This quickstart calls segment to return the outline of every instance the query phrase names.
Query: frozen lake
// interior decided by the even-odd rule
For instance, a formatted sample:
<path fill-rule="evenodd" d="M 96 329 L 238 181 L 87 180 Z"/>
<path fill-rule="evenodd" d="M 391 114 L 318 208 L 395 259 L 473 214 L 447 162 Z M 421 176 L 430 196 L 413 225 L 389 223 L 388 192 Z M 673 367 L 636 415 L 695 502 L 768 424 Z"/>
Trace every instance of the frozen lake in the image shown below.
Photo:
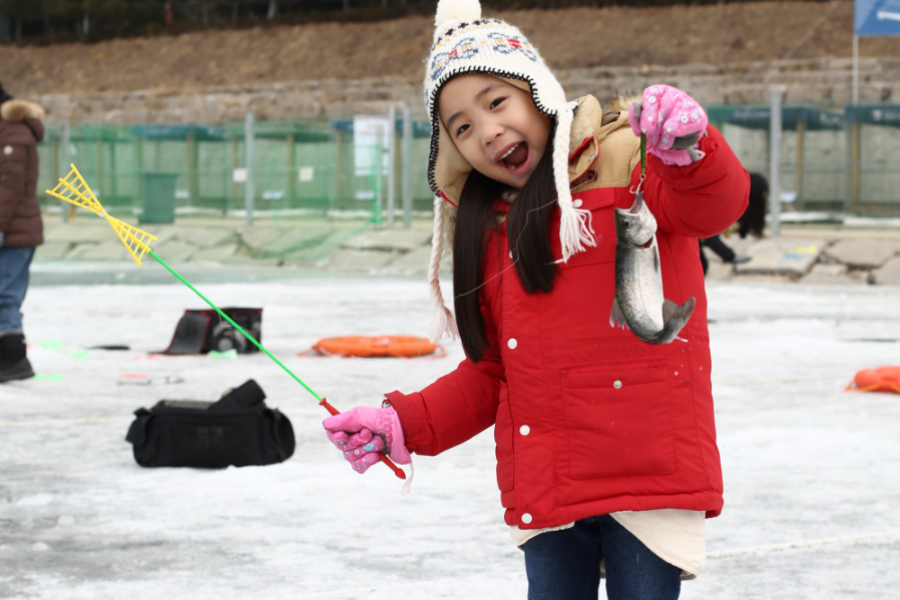
<path fill-rule="evenodd" d="M 524 557 L 508 537 L 494 477 L 495 460 L 491 430 L 438 458 L 417 458 L 412 495 L 400 497 L 400 481 L 379 465 L 362 477 L 353 472 L 322 434 L 323 409 L 268 358 L 148 357 L 148 352 L 165 348 L 183 309 L 203 306 L 187 288 L 160 278 L 109 285 L 117 276 L 90 277 L 90 286 L 39 269 L 24 307 L 31 359 L 40 378 L 0 386 L 0 597 L 62 599 L 416 599 L 420 598 L 525 599 Z M 856 369 L 900 363 L 900 291 L 896 288 L 711 285 L 709 289 L 714 390 L 725 479 L 725 512 L 707 524 L 708 570 L 683 586 L 682 599 L 777 598 L 781 599 L 896 598 L 900 576 L 900 395 L 843 392 Z M 463 356 L 459 343 L 448 344 L 445 360 L 380 360 L 307 358 L 295 356 L 320 337 L 355 334 L 425 334 L 432 315 L 426 283 L 420 279 L 289 275 L 247 276 L 226 284 L 216 272 L 192 279 L 218 305 L 264 306 L 263 344 L 339 410 L 359 404 L 378 406 L 385 391 L 416 391 L 453 368 Z M 163 398 L 210 400 L 250 378 L 256 379 L 268 395 L 267 403 L 290 416 L 298 441 L 295 456 L 281 465 L 216 471 L 140 468 L 124 438 L 134 410 Z M 122 374 L 181 377 L 185 382 L 172 385 L 119 385 Z M 129 344 L 128 352 L 83 351 L 99 344 Z M 788 550 L 769 547 L 784 543 L 801 544 Z"/>

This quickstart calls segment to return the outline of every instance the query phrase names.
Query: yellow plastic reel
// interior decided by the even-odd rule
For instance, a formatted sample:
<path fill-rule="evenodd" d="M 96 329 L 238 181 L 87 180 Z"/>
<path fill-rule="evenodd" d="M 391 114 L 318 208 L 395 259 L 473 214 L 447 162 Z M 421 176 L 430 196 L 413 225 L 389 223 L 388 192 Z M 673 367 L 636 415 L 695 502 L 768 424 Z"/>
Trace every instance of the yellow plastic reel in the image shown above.
<path fill-rule="evenodd" d="M 74 164 L 70 164 L 71 170 L 64 178 L 60 178 L 59 183 L 51 190 L 45 190 L 48 194 L 66 202 L 85 209 L 107 220 L 134 260 L 141 267 L 144 254 L 150 251 L 149 243 L 157 239 L 157 237 L 111 216 L 104 209 Z"/>

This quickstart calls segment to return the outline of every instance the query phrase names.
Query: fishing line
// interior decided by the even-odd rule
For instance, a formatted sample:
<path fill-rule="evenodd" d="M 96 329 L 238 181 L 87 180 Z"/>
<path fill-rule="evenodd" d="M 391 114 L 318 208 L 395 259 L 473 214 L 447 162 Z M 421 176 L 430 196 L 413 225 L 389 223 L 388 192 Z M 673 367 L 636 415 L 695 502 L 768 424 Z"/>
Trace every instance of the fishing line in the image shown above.
<path fill-rule="evenodd" d="M 515 241 L 514 256 L 512 264 L 504 268 L 471 290 L 453 296 L 454 300 L 465 296 L 475 292 L 502 275 L 507 271 L 515 267 L 519 260 L 519 244 L 521 241 L 521 237 Z M 532 212 L 541 210 L 551 205 L 557 201 L 554 199 L 544 205 L 539 206 L 529 210 L 526 214 L 526 220 L 523 229 L 527 226 Z M 439 309 L 435 308 L 433 314 L 431 322 L 432 324 Z"/>

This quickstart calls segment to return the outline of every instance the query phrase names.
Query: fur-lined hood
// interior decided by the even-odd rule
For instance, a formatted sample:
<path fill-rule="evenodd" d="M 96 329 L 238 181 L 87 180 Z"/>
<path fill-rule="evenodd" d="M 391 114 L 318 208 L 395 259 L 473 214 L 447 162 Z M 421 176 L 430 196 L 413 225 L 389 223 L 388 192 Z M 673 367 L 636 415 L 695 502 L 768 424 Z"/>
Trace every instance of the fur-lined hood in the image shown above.
<path fill-rule="evenodd" d="M 45 116 L 44 109 L 35 103 L 22 100 L 17 100 L 13 99 L 3 103 L 0 107 L 0 120 L 17 123 L 23 121 L 27 118 L 32 118 L 42 121 Z"/>

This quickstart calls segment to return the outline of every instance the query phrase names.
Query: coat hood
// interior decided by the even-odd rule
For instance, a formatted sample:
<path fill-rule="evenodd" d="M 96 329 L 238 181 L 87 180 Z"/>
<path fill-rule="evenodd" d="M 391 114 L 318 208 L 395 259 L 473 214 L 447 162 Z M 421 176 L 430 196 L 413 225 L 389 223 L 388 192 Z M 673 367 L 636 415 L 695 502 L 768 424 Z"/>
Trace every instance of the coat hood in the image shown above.
<path fill-rule="evenodd" d="M 42 121 L 46 115 L 42 107 L 35 103 L 22 100 L 9 100 L 0 105 L 0 120 L 12 123 L 23 123 L 31 129 L 35 138 L 38 142 L 42 141 L 44 134 L 44 129 Z"/>
<path fill-rule="evenodd" d="M 43 120 L 45 116 L 45 112 L 38 104 L 22 100 L 10 100 L 0 105 L 0 118 L 5 121 L 14 122 L 21 122 L 27 118 L 32 118 L 38 120 Z"/>

